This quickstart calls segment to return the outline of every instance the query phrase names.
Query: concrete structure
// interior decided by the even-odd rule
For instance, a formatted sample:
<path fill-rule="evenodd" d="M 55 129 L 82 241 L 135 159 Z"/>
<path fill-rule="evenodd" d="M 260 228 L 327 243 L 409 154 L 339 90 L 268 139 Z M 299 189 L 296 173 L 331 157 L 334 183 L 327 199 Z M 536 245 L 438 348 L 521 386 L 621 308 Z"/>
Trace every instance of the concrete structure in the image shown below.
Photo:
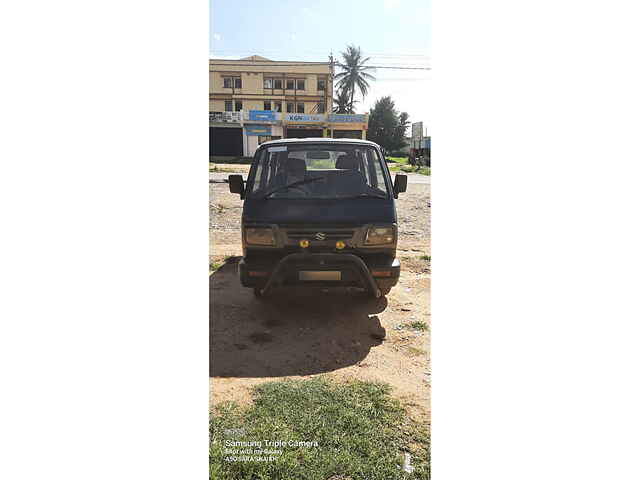
<path fill-rule="evenodd" d="M 333 68 L 330 63 L 317 62 L 273 61 L 257 55 L 237 60 L 226 60 L 210 59 L 209 103 L 210 107 L 210 155 L 251 156 L 261 142 L 280 138 L 335 137 L 366 138 L 368 115 L 342 115 L 332 114 Z"/>

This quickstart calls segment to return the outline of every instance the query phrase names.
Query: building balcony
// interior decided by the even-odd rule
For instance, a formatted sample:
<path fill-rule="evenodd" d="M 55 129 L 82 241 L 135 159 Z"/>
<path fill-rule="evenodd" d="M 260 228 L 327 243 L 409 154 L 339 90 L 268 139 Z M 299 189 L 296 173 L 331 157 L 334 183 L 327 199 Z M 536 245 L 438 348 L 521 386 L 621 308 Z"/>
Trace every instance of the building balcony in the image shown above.
<path fill-rule="evenodd" d="M 326 128 L 330 128 L 334 127 L 346 129 L 366 129 L 368 122 L 368 114 L 348 114 L 320 113 L 322 114 L 289 113 L 261 110 L 243 110 L 233 112 L 229 111 L 219 112 L 210 112 L 209 117 L 210 123 L 243 125 L 248 124 L 270 124 L 274 125 L 278 124 L 295 126 L 296 124 L 301 125 L 309 124 L 322 126 Z"/>

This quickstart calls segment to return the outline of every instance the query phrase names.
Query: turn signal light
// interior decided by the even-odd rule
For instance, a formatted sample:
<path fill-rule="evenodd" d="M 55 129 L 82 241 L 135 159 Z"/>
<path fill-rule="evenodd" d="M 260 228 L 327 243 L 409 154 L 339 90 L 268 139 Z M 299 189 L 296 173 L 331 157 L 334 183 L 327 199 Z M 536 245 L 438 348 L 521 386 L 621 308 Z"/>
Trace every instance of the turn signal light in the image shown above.
<path fill-rule="evenodd" d="M 371 272 L 372 276 L 377 277 L 390 277 L 391 275 L 391 271 L 389 270 L 372 270 Z"/>
<path fill-rule="evenodd" d="M 335 245 L 336 247 L 336 249 L 341 250 L 345 248 L 345 244 L 344 242 L 339 240 L 340 241 L 337 241 Z"/>
<path fill-rule="evenodd" d="M 299 242 L 299 246 L 302 248 L 308 248 L 309 246 L 309 240 L 305 239 L 301 239 Z"/>
<path fill-rule="evenodd" d="M 268 272 L 264 271 L 249 271 L 248 274 L 249 277 L 264 277 L 268 275 Z"/>

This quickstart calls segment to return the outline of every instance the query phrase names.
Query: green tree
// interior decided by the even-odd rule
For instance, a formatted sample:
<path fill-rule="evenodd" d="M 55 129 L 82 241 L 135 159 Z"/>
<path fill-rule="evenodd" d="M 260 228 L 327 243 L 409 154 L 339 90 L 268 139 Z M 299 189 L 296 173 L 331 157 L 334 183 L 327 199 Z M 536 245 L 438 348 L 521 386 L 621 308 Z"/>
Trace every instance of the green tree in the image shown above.
<path fill-rule="evenodd" d="M 355 113 L 354 108 L 354 103 L 357 103 L 357 101 L 351 102 L 350 97 L 350 93 L 346 88 L 342 88 L 337 92 L 337 96 L 333 100 L 335 105 L 333 109 L 333 113 L 344 114 L 351 114 Z"/>
<path fill-rule="evenodd" d="M 405 136 L 409 123 L 408 119 L 409 115 L 405 112 L 399 113 L 396 111 L 394 103 L 390 96 L 386 96 L 376 101 L 369 115 L 369 123 L 367 133 L 367 139 L 375 142 L 382 146 L 387 152 L 394 152 L 403 148 L 406 144 Z"/>
<path fill-rule="evenodd" d="M 345 52 L 341 52 L 342 57 L 342 61 L 337 63 L 338 67 L 343 70 L 334 77 L 337 82 L 336 86 L 341 91 L 345 89 L 349 92 L 350 98 L 349 103 L 353 110 L 354 100 L 354 95 L 357 88 L 362 95 L 364 100 L 370 88 L 368 81 L 375 80 L 374 76 L 366 71 L 373 70 L 373 67 L 364 64 L 371 58 L 369 57 L 363 59 L 360 48 L 350 45 Z"/>

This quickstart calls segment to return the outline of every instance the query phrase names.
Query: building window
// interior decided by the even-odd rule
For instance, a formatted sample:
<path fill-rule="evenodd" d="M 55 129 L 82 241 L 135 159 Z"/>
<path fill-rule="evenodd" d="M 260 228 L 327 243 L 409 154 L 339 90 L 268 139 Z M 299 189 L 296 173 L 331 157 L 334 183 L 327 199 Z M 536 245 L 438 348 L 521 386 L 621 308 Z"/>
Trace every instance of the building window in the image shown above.
<path fill-rule="evenodd" d="M 232 82 L 233 79 L 229 77 L 225 77 L 224 79 L 223 77 L 223 88 L 232 88 L 233 85 Z"/>
<path fill-rule="evenodd" d="M 225 111 L 233 111 L 233 109 L 232 100 L 225 100 Z"/>
<path fill-rule="evenodd" d="M 243 106 L 242 103 L 242 101 L 235 101 L 235 111 L 241 111 Z"/>
<path fill-rule="evenodd" d="M 264 110 L 266 111 L 270 111 L 271 109 L 271 102 L 269 101 L 264 101 Z"/>
<path fill-rule="evenodd" d="M 304 103 L 297 103 L 297 109 L 296 113 L 304 113 Z"/>
<path fill-rule="evenodd" d="M 275 104 L 274 109 L 276 112 L 282 112 L 282 102 L 278 101 L 277 101 L 273 103 Z"/>
<path fill-rule="evenodd" d="M 274 79 L 273 81 L 274 89 L 282 89 L 282 80 L 280 79 Z"/>
<path fill-rule="evenodd" d="M 324 107 L 324 103 L 318 103 L 317 106 L 317 113 L 321 114 L 325 113 Z"/>
<path fill-rule="evenodd" d="M 273 87 L 273 79 L 269 78 L 265 78 L 264 81 L 263 88 L 268 89 L 272 89 Z"/>
<path fill-rule="evenodd" d="M 238 77 L 234 78 L 234 88 L 242 88 L 242 84 L 241 77 Z"/>
<path fill-rule="evenodd" d="M 299 90 L 305 90 L 305 80 L 303 79 L 297 79 L 296 82 L 296 89 Z"/>
<path fill-rule="evenodd" d="M 295 88 L 295 81 L 292 79 L 288 80 L 286 80 L 286 89 L 289 90 L 294 90 Z"/>
<path fill-rule="evenodd" d="M 318 79 L 317 86 L 317 90 L 320 91 L 325 91 L 326 87 L 326 81 L 323 79 Z"/>
<path fill-rule="evenodd" d="M 292 103 L 286 103 L 287 113 L 294 113 L 294 104 Z"/>

